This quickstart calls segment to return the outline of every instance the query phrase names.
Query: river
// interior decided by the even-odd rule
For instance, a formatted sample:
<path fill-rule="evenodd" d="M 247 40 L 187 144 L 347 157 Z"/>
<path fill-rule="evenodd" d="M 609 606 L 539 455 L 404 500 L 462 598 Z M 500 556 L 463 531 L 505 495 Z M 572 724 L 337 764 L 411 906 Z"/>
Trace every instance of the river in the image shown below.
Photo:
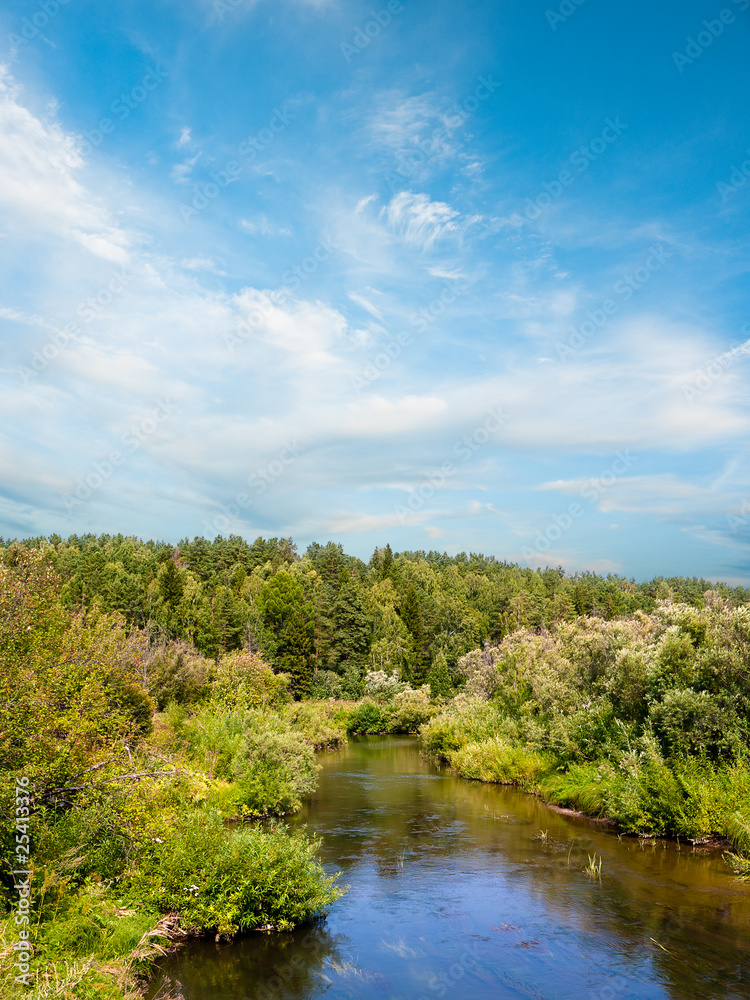
<path fill-rule="evenodd" d="M 250 934 L 231 943 L 195 942 L 163 961 L 151 997 L 178 982 L 185 1000 L 376 1000 L 517 1000 L 662 1000 L 727 1000 L 750 997 L 750 887 L 735 880 L 715 850 L 619 836 L 596 822 L 554 813 L 537 798 L 512 789 L 469 782 L 422 758 L 418 740 L 404 737 L 354 738 L 346 749 L 319 757 L 322 766 L 317 795 L 291 823 L 322 835 L 322 860 L 327 870 L 340 872 L 350 891 L 332 906 L 326 920 L 289 934 Z M 601 877 L 586 871 L 592 857 L 601 862 Z"/>

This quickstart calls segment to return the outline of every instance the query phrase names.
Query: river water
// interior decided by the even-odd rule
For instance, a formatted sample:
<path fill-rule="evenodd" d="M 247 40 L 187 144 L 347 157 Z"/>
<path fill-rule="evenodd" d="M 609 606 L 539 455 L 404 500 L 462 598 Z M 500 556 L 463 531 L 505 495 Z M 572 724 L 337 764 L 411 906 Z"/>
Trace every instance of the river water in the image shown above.
<path fill-rule="evenodd" d="M 185 1000 L 350 1000 L 464 1000 L 538 1000 L 719 1000 L 750 997 L 750 886 L 737 882 L 714 850 L 618 836 L 597 822 L 555 814 L 537 798 L 518 791 L 459 778 L 423 759 L 416 738 L 366 737 L 353 739 L 345 750 L 322 756 L 318 792 L 292 824 L 322 835 L 322 861 L 329 872 L 340 871 L 350 891 L 332 906 L 326 920 L 285 935 L 252 934 L 231 943 L 195 942 L 163 962 L 151 996 L 178 982 Z M 601 865 L 601 879 L 584 871 L 593 856 Z"/>

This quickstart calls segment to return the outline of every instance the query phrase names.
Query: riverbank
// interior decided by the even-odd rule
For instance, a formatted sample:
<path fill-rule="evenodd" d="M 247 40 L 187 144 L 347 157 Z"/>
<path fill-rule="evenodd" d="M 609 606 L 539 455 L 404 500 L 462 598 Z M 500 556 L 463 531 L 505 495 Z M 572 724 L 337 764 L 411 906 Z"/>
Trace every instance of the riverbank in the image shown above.
<path fill-rule="evenodd" d="M 384 996 L 423 997 L 440 995 L 490 1000 L 507 995 L 610 997 L 613 987 L 618 995 L 656 1000 L 723 1000 L 744 995 L 750 922 L 750 888 L 736 881 L 717 855 L 663 840 L 619 839 L 600 824 L 555 814 L 537 797 L 514 788 L 466 780 L 426 757 L 418 737 L 376 735 L 352 737 L 339 752 L 319 756 L 318 791 L 290 821 L 291 828 L 304 827 L 321 838 L 321 860 L 328 871 L 340 870 L 349 890 L 330 910 L 327 919 L 289 934 L 251 934 L 220 945 L 197 941 L 160 963 L 152 994 L 179 981 L 185 1000 L 204 1000 L 208 995 L 263 1000 L 356 996 L 368 1000 Z"/>
<path fill-rule="evenodd" d="M 740 875 L 750 875 L 750 612 L 713 598 L 704 609 L 665 602 L 654 612 L 611 621 L 584 617 L 543 630 L 518 629 L 494 647 L 488 645 L 459 658 L 454 668 L 441 653 L 430 683 L 412 686 L 399 672 L 343 670 L 356 699 L 293 700 L 293 675 L 272 668 L 259 653 L 234 650 L 211 659 L 160 632 L 129 627 L 118 611 L 70 610 L 43 550 L 18 548 L 5 551 L 0 564 L 0 701 L 5 707 L 0 739 L 0 836 L 6 861 L 1 877 L 0 978 L 4 996 L 42 1000 L 61 991 L 81 1000 L 127 996 L 169 937 L 167 930 L 225 938 L 264 927 L 286 932 L 326 912 L 343 891 L 320 862 L 322 845 L 303 830 L 292 831 L 277 820 L 295 816 L 315 794 L 322 765 L 315 751 L 345 746 L 348 733 L 420 733 L 424 750 L 475 782 L 515 784 L 560 807 L 614 820 L 624 832 L 696 840 L 722 836 L 735 847 L 726 857 Z M 331 677 L 322 677 L 319 687 L 335 688 Z"/>
<path fill-rule="evenodd" d="M 181 671 L 205 667 L 199 656 L 188 663 L 169 646 L 155 646 L 143 632 L 129 629 L 117 613 L 72 613 L 60 602 L 59 583 L 38 550 L 18 550 L 0 564 L 0 702 L 4 705 L 0 742 L 0 837 L 4 861 L 0 881 L 0 990 L 9 1000 L 61 996 L 86 1000 L 135 996 L 154 958 L 180 934 L 228 937 L 260 927 L 288 931 L 322 913 L 343 891 L 319 863 L 320 842 L 280 823 L 244 823 L 232 830 L 228 820 L 293 814 L 317 786 L 316 747 L 335 745 L 346 736 L 328 711 L 292 704 L 288 677 L 277 674 L 257 655 L 237 653 L 213 665 L 201 701 L 171 699 L 165 712 L 158 711 L 158 692 Z"/>

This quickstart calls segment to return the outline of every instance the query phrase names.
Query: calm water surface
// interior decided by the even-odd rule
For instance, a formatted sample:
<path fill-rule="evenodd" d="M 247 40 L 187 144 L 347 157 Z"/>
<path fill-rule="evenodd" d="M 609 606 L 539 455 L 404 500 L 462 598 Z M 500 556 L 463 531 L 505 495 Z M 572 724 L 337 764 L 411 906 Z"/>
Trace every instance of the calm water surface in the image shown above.
<path fill-rule="evenodd" d="M 620 838 L 593 822 L 557 815 L 529 794 L 459 779 L 421 758 L 417 740 L 395 736 L 354 739 L 345 750 L 322 757 L 318 793 L 294 822 L 322 835 L 324 866 L 351 887 L 321 923 L 284 935 L 253 934 L 231 943 L 196 942 L 165 961 L 151 995 L 178 981 L 186 1000 L 344 1000 L 350 998 L 389 1000 L 538 998 L 542 1000 L 626 1000 L 750 998 L 750 887 L 736 882 L 718 854 L 666 843 Z M 593 854 L 602 860 L 601 882 L 588 876 L 584 870 Z"/>

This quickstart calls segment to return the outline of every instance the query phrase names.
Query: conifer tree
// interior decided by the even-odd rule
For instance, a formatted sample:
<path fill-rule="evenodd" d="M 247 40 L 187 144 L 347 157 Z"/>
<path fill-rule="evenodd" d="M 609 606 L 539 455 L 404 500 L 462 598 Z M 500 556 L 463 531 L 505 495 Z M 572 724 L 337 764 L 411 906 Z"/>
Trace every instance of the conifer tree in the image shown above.
<path fill-rule="evenodd" d="M 412 654 L 410 661 L 407 680 L 414 684 L 421 684 L 425 681 L 429 660 L 427 650 L 427 645 L 421 603 L 416 590 L 413 584 L 409 584 L 400 612 L 401 617 L 411 637 L 412 643 Z"/>

